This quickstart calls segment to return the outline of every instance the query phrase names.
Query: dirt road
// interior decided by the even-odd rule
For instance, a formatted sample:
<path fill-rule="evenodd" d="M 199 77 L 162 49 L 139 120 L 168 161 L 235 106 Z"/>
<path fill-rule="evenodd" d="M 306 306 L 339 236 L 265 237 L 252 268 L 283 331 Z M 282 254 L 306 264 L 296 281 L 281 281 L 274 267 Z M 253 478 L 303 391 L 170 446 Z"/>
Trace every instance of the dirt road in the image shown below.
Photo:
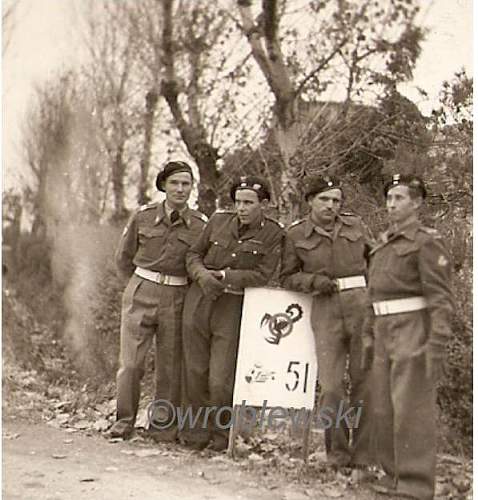
<path fill-rule="evenodd" d="M 84 498 L 91 500 L 156 499 L 206 499 L 297 500 L 339 498 L 358 500 L 370 500 L 370 492 L 350 491 L 337 489 L 319 490 L 310 482 L 291 481 L 249 468 L 245 468 L 222 454 L 207 455 L 189 451 L 177 445 L 157 444 L 140 440 L 131 442 L 110 442 L 98 434 L 72 433 L 51 427 L 45 423 L 31 423 L 21 420 L 8 420 L 3 423 L 3 499 L 8 500 L 66 500 Z M 319 491 L 328 491 L 330 495 L 323 496 Z"/>

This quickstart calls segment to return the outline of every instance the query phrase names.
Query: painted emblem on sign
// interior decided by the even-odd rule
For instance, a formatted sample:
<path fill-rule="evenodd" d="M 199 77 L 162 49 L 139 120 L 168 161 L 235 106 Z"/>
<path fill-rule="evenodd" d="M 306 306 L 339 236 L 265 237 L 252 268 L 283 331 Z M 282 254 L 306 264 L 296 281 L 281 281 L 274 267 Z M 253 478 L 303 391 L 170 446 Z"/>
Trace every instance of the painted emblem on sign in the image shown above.
<path fill-rule="evenodd" d="M 268 329 L 272 336 L 265 337 L 265 340 L 269 343 L 278 345 L 281 339 L 291 334 L 293 328 L 293 324 L 300 320 L 303 315 L 303 308 L 298 304 L 290 304 L 284 313 L 277 313 L 273 315 L 266 313 L 263 317 L 260 324 L 261 328 L 265 325 L 268 325 Z"/>
<path fill-rule="evenodd" d="M 251 369 L 247 373 L 245 376 L 246 383 L 264 383 L 269 380 L 275 380 L 275 371 L 268 370 L 264 369 L 262 365 L 255 363 Z"/>

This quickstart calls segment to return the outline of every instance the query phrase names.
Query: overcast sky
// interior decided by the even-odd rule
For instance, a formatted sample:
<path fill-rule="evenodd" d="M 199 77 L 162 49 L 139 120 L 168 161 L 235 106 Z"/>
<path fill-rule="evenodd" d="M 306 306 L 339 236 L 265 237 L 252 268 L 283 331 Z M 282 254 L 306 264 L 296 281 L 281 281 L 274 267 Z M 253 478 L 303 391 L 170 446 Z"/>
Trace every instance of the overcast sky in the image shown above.
<path fill-rule="evenodd" d="M 19 137 L 19 124 L 24 113 L 35 82 L 41 81 L 53 73 L 63 64 L 69 65 L 78 58 L 78 43 L 75 26 L 78 22 L 78 6 L 85 0 L 20 0 L 15 29 L 9 47 L 2 64 L 3 105 L 2 156 L 4 189 L 14 185 L 18 186 L 21 182 L 19 157 L 17 153 Z M 430 29 L 414 74 L 413 82 L 400 90 L 418 104 L 423 113 L 428 114 L 436 102 L 441 84 L 444 80 L 452 78 L 453 74 L 464 66 L 468 74 L 472 75 L 472 27 L 473 23 L 472 0 L 422 0 L 424 7 L 420 17 L 421 23 Z M 427 103 L 423 102 L 423 98 L 414 90 L 415 85 L 428 91 L 431 100 Z"/>

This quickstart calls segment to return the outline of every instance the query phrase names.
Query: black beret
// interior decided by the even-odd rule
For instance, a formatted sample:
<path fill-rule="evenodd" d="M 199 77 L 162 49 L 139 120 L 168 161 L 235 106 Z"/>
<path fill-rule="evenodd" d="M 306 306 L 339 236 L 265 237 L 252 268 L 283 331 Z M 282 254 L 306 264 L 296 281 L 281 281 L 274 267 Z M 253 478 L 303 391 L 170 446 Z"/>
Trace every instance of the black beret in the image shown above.
<path fill-rule="evenodd" d="M 162 183 L 170 176 L 177 173 L 182 172 L 186 172 L 190 174 L 193 179 L 193 175 L 191 167 L 185 162 L 181 161 L 169 161 L 157 175 L 156 182 L 156 186 L 158 190 L 164 192 L 164 188 L 162 187 Z"/>
<path fill-rule="evenodd" d="M 409 175 L 394 174 L 391 179 L 386 182 L 384 186 L 384 195 L 387 196 L 388 191 L 395 186 L 402 185 L 418 191 L 421 195 L 423 199 L 426 197 L 426 189 L 425 185 L 423 181 L 420 177 Z"/>
<path fill-rule="evenodd" d="M 233 201 L 235 201 L 235 195 L 237 190 L 244 189 L 248 189 L 256 192 L 260 201 L 265 199 L 270 200 L 270 189 L 269 185 L 266 180 L 258 176 L 242 176 L 234 182 L 231 187 L 230 191 L 230 195 Z"/>
<path fill-rule="evenodd" d="M 336 177 L 330 176 L 315 176 L 308 179 L 305 188 L 305 197 L 307 201 L 310 197 L 322 192 L 333 189 L 342 189 L 340 181 Z"/>

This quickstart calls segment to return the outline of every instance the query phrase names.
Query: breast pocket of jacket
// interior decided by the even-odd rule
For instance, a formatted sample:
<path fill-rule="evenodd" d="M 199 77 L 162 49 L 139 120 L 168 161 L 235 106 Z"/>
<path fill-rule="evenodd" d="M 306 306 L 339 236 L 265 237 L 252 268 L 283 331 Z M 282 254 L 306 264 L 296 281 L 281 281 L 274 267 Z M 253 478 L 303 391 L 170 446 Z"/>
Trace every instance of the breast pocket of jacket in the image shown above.
<path fill-rule="evenodd" d="M 304 265 L 304 270 L 309 272 L 309 266 L 315 269 L 317 260 L 321 258 L 321 254 L 325 252 L 325 247 L 320 240 L 314 239 L 308 239 L 306 240 L 299 240 L 294 242 L 295 249 L 298 256 Z"/>
<path fill-rule="evenodd" d="M 263 244 L 256 243 L 250 242 L 244 242 L 240 247 L 237 252 L 238 260 L 238 269 L 253 269 L 258 266 L 266 254 Z"/>
<path fill-rule="evenodd" d="M 362 264 L 365 260 L 365 241 L 363 235 L 359 232 L 351 232 L 343 233 L 340 235 L 343 251 L 340 252 L 340 257 L 343 261 L 352 264 Z"/>
<path fill-rule="evenodd" d="M 177 235 L 178 244 L 182 246 L 188 248 L 192 246 L 196 240 L 197 239 L 197 235 L 187 232 L 182 232 Z"/>
<path fill-rule="evenodd" d="M 161 243 L 165 238 L 166 231 L 165 228 L 157 227 L 150 228 L 146 227 L 140 227 L 138 231 L 139 235 L 139 239 L 140 245 L 144 245 L 143 246 L 151 244 Z"/>
<path fill-rule="evenodd" d="M 393 263 L 391 263 L 389 272 L 401 278 L 406 281 L 417 279 L 419 275 L 418 264 L 418 258 L 419 246 L 416 242 L 408 241 L 397 241 L 392 246 L 394 253 Z"/>
<path fill-rule="evenodd" d="M 223 266 L 228 255 L 229 240 L 228 240 L 217 235 L 213 235 L 209 242 L 209 248 L 205 260 L 205 265 L 210 265 Z"/>

